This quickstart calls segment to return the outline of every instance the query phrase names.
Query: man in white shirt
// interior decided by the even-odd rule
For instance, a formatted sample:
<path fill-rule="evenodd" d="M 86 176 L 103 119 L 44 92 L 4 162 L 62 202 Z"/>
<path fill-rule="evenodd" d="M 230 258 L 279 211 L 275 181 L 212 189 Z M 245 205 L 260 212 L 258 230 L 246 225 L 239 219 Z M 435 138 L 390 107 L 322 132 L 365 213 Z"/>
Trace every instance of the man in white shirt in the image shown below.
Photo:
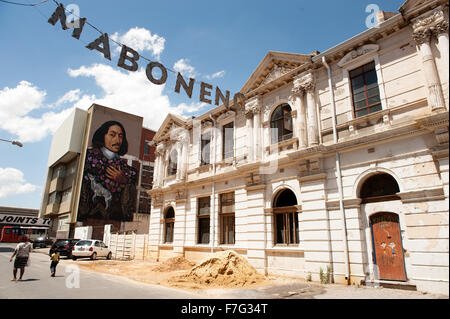
<path fill-rule="evenodd" d="M 15 249 L 13 254 L 10 259 L 11 263 L 15 255 L 15 258 L 16 256 L 14 263 L 13 275 L 13 279 L 11 280 L 15 281 L 17 277 L 17 269 L 20 269 L 20 274 L 19 281 L 22 280 L 23 275 L 25 271 L 25 267 L 27 266 L 29 258 L 29 253 L 32 252 L 32 245 L 27 237 L 23 237 L 25 238 L 21 240 L 23 241 L 17 245 Z"/>

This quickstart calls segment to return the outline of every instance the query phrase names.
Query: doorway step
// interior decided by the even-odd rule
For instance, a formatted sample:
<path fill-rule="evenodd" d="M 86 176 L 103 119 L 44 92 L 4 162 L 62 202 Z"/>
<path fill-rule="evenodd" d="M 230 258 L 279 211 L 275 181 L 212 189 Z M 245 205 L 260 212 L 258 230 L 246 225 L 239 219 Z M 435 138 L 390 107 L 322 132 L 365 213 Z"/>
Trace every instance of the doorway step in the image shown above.
<path fill-rule="evenodd" d="M 362 285 L 364 285 L 368 287 L 378 287 L 380 286 L 384 288 L 397 289 L 415 291 L 417 291 L 417 286 L 407 282 L 395 281 L 375 280 L 374 281 L 362 282 Z"/>

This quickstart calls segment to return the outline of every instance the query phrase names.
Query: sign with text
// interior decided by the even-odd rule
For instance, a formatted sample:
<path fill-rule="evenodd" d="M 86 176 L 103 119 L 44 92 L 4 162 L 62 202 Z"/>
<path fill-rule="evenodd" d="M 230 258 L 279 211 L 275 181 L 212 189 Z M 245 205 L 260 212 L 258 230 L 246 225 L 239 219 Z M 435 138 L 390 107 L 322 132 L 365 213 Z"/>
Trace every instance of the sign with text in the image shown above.
<path fill-rule="evenodd" d="M 0 214 L 0 224 L 9 224 L 14 225 L 29 226 L 33 226 L 50 227 L 51 220 L 49 219 L 43 219 L 35 217 L 20 215 L 4 214 Z"/>

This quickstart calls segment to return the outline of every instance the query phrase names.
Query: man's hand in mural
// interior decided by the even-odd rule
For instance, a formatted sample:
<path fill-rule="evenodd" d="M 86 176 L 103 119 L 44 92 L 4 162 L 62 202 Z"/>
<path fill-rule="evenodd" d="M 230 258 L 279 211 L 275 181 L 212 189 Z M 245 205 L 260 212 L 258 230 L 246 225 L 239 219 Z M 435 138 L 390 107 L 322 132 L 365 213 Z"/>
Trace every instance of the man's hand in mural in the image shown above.
<path fill-rule="evenodd" d="M 127 179 L 123 172 L 121 171 L 120 167 L 118 168 L 113 167 L 115 166 L 110 166 L 106 168 L 106 176 L 111 179 L 119 183 L 124 184 L 127 182 Z"/>

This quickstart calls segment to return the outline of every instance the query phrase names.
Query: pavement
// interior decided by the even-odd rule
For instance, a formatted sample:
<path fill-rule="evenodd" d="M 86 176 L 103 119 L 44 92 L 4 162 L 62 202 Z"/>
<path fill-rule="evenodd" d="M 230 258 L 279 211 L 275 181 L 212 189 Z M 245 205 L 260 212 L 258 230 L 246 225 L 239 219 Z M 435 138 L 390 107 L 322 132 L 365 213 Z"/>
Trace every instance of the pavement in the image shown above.
<path fill-rule="evenodd" d="M 388 288 L 380 287 L 350 286 L 335 284 L 321 284 L 313 282 L 306 282 L 300 279 L 286 278 L 276 279 L 275 284 L 260 287 L 246 288 L 202 289 L 196 290 L 196 293 L 212 299 L 371 299 L 449 299 L 448 295 L 433 294 L 416 291 Z M 34 252 L 48 254 L 49 248 L 34 249 Z"/>

